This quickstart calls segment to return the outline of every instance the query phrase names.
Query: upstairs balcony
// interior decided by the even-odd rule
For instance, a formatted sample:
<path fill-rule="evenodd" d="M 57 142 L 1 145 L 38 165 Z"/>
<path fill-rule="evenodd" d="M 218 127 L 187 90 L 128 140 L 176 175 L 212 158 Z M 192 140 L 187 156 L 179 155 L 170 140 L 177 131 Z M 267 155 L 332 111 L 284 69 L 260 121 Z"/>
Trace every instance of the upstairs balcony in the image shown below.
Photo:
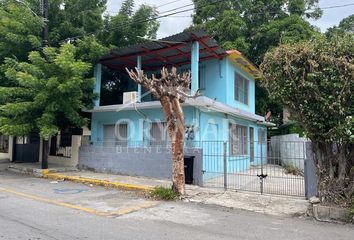
<path fill-rule="evenodd" d="M 96 82 L 95 91 L 100 96 L 95 102 L 95 108 L 102 106 L 121 104 L 127 99 L 136 97 L 136 103 L 156 100 L 140 86 L 130 79 L 124 68 L 132 69 L 136 68 L 144 70 L 149 77 L 153 74 L 158 77 L 162 67 L 172 68 L 170 67 L 176 67 L 178 72 L 191 71 L 192 75 L 192 82 L 190 88 L 192 93 L 197 91 L 200 87 L 200 63 L 213 59 L 222 60 L 228 53 L 218 45 L 215 40 L 209 37 L 203 31 L 192 31 L 188 32 L 184 32 L 165 38 L 158 40 L 145 40 L 141 43 L 135 45 L 119 48 L 114 50 L 107 56 L 100 60 L 99 64 L 95 65 L 95 74 Z"/>

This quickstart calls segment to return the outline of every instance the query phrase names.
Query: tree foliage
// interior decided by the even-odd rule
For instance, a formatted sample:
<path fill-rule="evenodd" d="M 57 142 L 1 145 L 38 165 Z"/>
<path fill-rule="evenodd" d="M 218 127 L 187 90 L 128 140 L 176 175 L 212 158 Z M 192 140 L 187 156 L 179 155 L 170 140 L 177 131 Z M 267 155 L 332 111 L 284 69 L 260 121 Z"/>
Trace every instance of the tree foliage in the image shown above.
<path fill-rule="evenodd" d="M 124 1 L 120 10 L 117 15 L 106 15 L 104 22 L 104 28 L 102 32 L 99 36 L 100 41 L 107 46 L 115 47 L 119 47 L 133 44 L 139 42 L 141 42 L 143 37 L 151 38 L 155 39 L 159 25 L 159 22 L 155 18 L 158 14 L 155 8 L 148 5 L 141 5 L 134 13 L 134 2 L 135 1 L 131 0 Z"/>
<path fill-rule="evenodd" d="M 43 22 L 41 18 L 35 15 L 24 5 L 17 3 L 12 0 L 5 0 L 0 2 L 0 64 L 7 57 L 15 57 L 22 61 L 27 59 L 28 52 L 36 49 L 38 50 L 41 46 L 41 41 L 40 34 L 42 30 Z"/>
<path fill-rule="evenodd" d="M 0 87 L 0 132 L 10 135 L 18 136 L 27 135 L 33 132 L 39 132 L 41 136 L 46 138 L 55 134 L 66 124 L 79 127 L 83 126 L 84 120 L 79 113 L 83 107 L 88 107 L 84 102 L 92 102 L 85 99 L 92 99 L 93 95 L 92 91 L 94 83 L 94 78 L 86 78 L 87 73 L 90 71 L 91 65 L 78 59 L 75 46 L 69 45 L 62 45 L 59 50 L 52 48 L 44 48 L 44 57 L 40 52 L 36 51 L 30 53 L 28 62 L 19 62 L 14 59 L 7 58 L 4 65 L 2 67 L 6 76 L 11 82 L 11 87 Z"/>
<path fill-rule="evenodd" d="M 350 34 L 354 35 L 354 14 L 351 15 L 345 18 L 340 22 L 338 26 L 335 26 L 327 30 L 326 35 L 328 37 L 334 37 L 340 35 L 346 34 Z"/>
<path fill-rule="evenodd" d="M 280 43 L 294 43 L 301 40 L 306 40 L 311 38 L 316 34 L 320 34 L 314 27 L 310 25 L 306 18 L 311 18 L 318 19 L 321 15 L 321 11 L 318 6 L 318 0 L 227 0 L 219 2 L 206 0 L 193 0 L 196 6 L 196 10 L 193 16 L 193 28 L 203 29 L 210 35 L 214 37 L 226 50 L 232 49 L 236 49 L 242 52 L 252 61 L 257 65 L 261 63 L 263 57 L 266 52 Z M 262 116 L 268 110 L 272 111 L 272 120 L 281 124 L 281 106 L 269 99 L 265 91 L 257 85 L 256 91 L 257 93 L 256 112 Z"/>
<path fill-rule="evenodd" d="M 263 82 L 271 97 L 290 109 L 293 117 L 302 125 L 306 132 L 308 137 L 312 140 L 318 172 L 320 197 L 325 201 L 334 202 L 340 199 L 344 201 L 350 199 L 354 192 L 354 173 L 351 169 L 354 164 L 354 73 L 354 39 L 352 35 L 346 35 L 339 38 L 327 40 L 323 37 L 311 41 L 282 45 L 267 54 L 261 66 L 264 76 Z"/>

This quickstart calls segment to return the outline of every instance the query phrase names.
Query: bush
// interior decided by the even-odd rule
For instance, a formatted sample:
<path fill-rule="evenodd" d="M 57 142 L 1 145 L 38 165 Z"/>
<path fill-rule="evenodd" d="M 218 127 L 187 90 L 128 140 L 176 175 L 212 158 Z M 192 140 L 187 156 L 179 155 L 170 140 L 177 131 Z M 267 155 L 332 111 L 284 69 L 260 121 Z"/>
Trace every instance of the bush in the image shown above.
<path fill-rule="evenodd" d="M 150 194 L 151 197 L 161 200 L 165 200 L 169 201 L 174 200 L 177 196 L 175 192 L 172 188 L 156 187 Z"/>
<path fill-rule="evenodd" d="M 286 174 L 291 174 L 297 176 L 304 176 L 303 170 L 302 170 L 298 167 L 297 167 L 292 164 L 284 164 L 283 167 L 285 171 Z"/>

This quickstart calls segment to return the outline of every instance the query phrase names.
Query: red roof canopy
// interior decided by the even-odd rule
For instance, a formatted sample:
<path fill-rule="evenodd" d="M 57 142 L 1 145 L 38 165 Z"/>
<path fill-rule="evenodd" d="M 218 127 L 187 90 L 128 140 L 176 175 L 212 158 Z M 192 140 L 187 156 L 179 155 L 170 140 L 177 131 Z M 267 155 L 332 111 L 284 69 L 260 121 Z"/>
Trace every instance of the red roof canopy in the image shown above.
<path fill-rule="evenodd" d="M 164 66 L 174 66 L 178 67 L 184 65 L 190 64 L 191 60 L 191 50 L 193 41 L 198 41 L 200 45 L 199 61 L 201 62 L 211 59 L 220 59 L 229 54 L 220 47 L 215 40 L 206 35 L 203 31 L 187 31 L 189 32 L 184 32 L 158 40 L 145 40 L 144 42 L 134 45 L 124 47 L 113 50 L 110 55 L 100 60 L 101 64 L 113 69 L 124 69 L 125 67 L 132 68 L 137 66 L 137 57 L 141 55 L 142 61 L 142 69 L 149 70 L 156 70 L 161 68 Z"/>

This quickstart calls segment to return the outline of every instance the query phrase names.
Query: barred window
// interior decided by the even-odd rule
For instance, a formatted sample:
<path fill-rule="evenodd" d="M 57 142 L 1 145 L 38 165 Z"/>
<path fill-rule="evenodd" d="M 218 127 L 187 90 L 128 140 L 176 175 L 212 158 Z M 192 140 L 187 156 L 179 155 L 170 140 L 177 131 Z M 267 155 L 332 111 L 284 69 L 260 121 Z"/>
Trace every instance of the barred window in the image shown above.
<path fill-rule="evenodd" d="M 235 100 L 236 100 L 245 104 L 248 105 L 249 84 L 249 82 L 250 81 L 243 77 L 239 74 L 235 72 L 235 91 L 234 96 L 235 94 Z"/>
<path fill-rule="evenodd" d="M 152 124 L 151 122 L 150 133 L 150 145 L 164 145 L 167 143 L 168 137 L 167 130 L 167 126 L 166 122 L 153 122 Z"/>
<path fill-rule="evenodd" d="M 105 125 L 104 128 L 104 140 L 105 146 L 127 146 L 128 136 L 128 124 L 126 123 L 119 123 L 121 124 L 111 125 Z"/>
<path fill-rule="evenodd" d="M 238 125 L 234 124 L 230 124 L 229 127 L 230 148 L 230 155 L 233 156 L 242 155 L 246 155 L 248 152 L 248 148 L 247 141 L 248 143 L 247 136 L 248 138 L 247 131 L 247 127 L 245 126 Z"/>

